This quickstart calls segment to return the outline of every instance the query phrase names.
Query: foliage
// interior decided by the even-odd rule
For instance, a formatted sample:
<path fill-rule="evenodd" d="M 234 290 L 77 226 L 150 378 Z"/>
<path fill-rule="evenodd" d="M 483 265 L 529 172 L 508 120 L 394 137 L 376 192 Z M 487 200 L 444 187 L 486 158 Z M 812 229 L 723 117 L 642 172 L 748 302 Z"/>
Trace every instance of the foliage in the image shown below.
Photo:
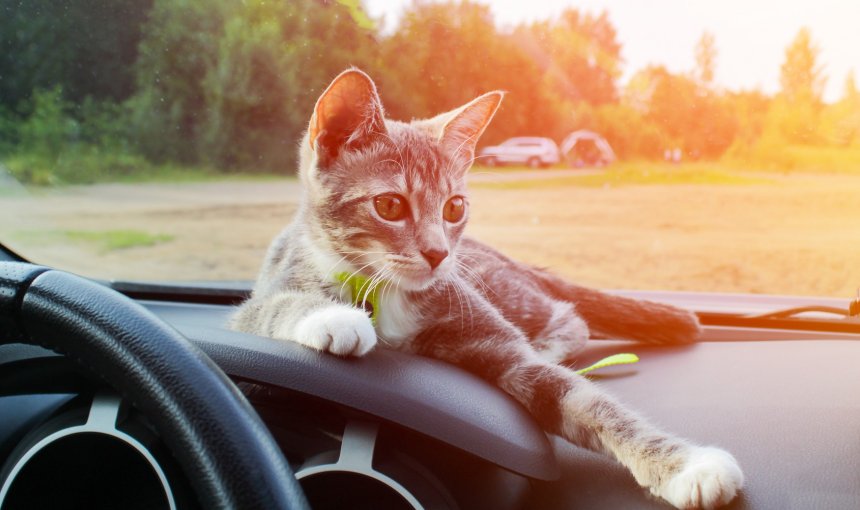
<path fill-rule="evenodd" d="M 709 85 L 713 82 L 715 71 L 717 52 L 714 34 L 706 31 L 702 35 L 696 45 L 695 50 L 695 59 L 696 63 L 695 76 L 701 83 Z"/>
<path fill-rule="evenodd" d="M 531 118 L 547 118 L 539 114 L 547 109 L 542 99 L 537 66 L 517 45 L 513 38 L 497 33 L 488 6 L 466 1 L 460 3 L 442 4 L 416 3 L 405 15 L 398 30 L 382 42 L 381 59 L 385 66 L 381 69 L 379 83 L 386 107 L 394 118 L 404 119 L 429 117 L 462 105 L 482 93 L 496 89 L 507 91 L 508 96 L 485 137 L 485 141 L 496 142 L 534 127 Z M 533 134 L 548 134 L 551 128 L 539 125 Z"/>
<path fill-rule="evenodd" d="M 138 93 L 134 99 L 134 122 L 137 127 L 142 150 L 150 159 L 202 162 L 222 168 L 291 171 L 295 156 L 295 143 L 306 126 L 315 100 L 325 84 L 338 72 L 351 65 L 371 66 L 373 46 L 371 33 L 355 24 L 348 8 L 337 4 L 322 5 L 313 0 L 290 2 L 271 2 L 252 0 L 242 3 L 225 0 L 187 0 L 179 2 L 157 0 L 144 32 L 137 69 Z"/>
<path fill-rule="evenodd" d="M 30 98 L 33 90 L 61 87 L 67 100 L 78 102 L 89 96 L 95 99 L 120 101 L 132 94 L 134 85 L 131 63 L 135 61 L 141 33 L 141 25 L 152 5 L 152 0 L 62 0 L 0 0 L 0 101 L 0 105 L 13 109 Z"/>
<path fill-rule="evenodd" d="M 785 50 L 785 59 L 781 67 L 780 81 L 783 95 L 791 102 L 809 100 L 820 102 L 826 80 L 823 75 L 822 67 L 818 61 L 820 50 L 814 43 L 809 29 L 804 27 L 800 29 L 791 43 Z"/>
<path fill-rule="evenodd" d="M 810 31 L 803 27 L 785 51 L 785 59 L 781 67 L 780 81 L 782 89 L 771 105 L 765 123 L 766 138 L 793 144 L 813 144 L 820 143 L 819 120 L 823 105 L 821 98 L 825 82 L 821 66 L 818 62 L 819 48 L 813 43 Z"/>
<path fill-rule="evenodd" d="M 628 89 L 628 103 L 639 109 L 647 122 L 658 127 L 665 140 L 664 148 L 678 147 L 690 158 L 714 158 L 724 153 L 734 140 L 738 127 L 730 108 L 731 102 L 707 87 L 686 76 L 673 74 L 664 68 L 651 66 L 633 76 Z"/>
<path fill-rule="evenodd" d="M 143 158 L 127 150 L 128 139 L 123 107 L 109 101 L 99 102 L 88 97 L 82 103 L 76 104 L 66 100 L 60 86 L 47 90 L 35 89 L 25 108 L 31 112 L 23 119 L 15 119 L 13 135 L 17 142 L 5 150 L 4 163 L 15 178 L 23 183 L 42 185 L 95 182 L 120 178 L 126 175 L 148 171 L 152 165 Z M 0 128 L 11 123 L 0 121 Z"/>
<path fill-rule="evenodd" d="M 0 157 L 13 151 L 19 142 L 18 135 L 20 119 L 7 108 L 0 104 Z"/>
<path fill-rule="evenodd" d="M 598 105 L 614 102 L 617 98 L 616 81 L 620 75 L 620 54 L 621 46 L 616 39 L 616 32 L 605 11 L 596 16 L 569 8 L 564 10 L 556 20 L 539 22 L 519 30 L 516 35 L 520 43 L 533 59 L 540 63 L 540 72 L 545 75 L 544 84 L 553 95 L 566 101 L 581 102 Z"/>
<path fill-rule="evenodd" d="M 6 167 L 24 182 L 43 184 L 80 183 L 138 178 L 143 175 L 174 175 L 174 168 L 194 168 L 189 174 L 234 173 L 290 173 L 295 169 L 296 144 L 305 130 L 316 98 L 334 75 L 353 64 L 369 72 L 377 82 L 390 117 L 404 120 L 430 116 L 457 107 L 488 90 L 505 90 L 507 97 L 481 143 L 494 143 L 516 135 L 547 136 L 559 141 L 575 129 L 590 129 L 604 135 L 623 160 L 661 159 L 667 149 L 680 149 L 685 160 L 718 160 L 761 168 L 808 168 L 813 153 L 829 161 L 843 154 L 846 168 L 854 168 L 853 151 L 860 143 L 860 96 L 851 74 L 842 101 L 828 105 L 821 98 L 825 78 L 818 48 L 809 30 L 802 28 L 786 49 L 781 71 L 781 91 L 772 98 L 758 91 L 724 91 L 714 84 L 718 42 L 705 31 L 694 48 L 696 67 L 680 74 L 655 65 L 637 71 L 623 88 L 618 85 L 623 63 L 616 30 L 608 15 L 567 8 L 553 19 L 506 27 L 497 26 L 487 5 L 471 0 L 416 1 L 407 7 L 395 30 L 386 33 L 365 13 L 359 0 L 273 2 L 257 0 L 67 0 L 60 9 L 50 0 L 0 0 L 0 154 Z"/>
<path fill-rule="evenodd" d="M 853 72 L 846 79 L 843 98 L 835 104 L 827 106 L 822 113 L 820 128 L 821 134 L 826 144 L 843 147 L 852 146 L 860 146 L 860 94 L 855 83 Z"/>
<path fill-rule="evenodd" d="M 20 148 L 25 151 L 32 152 L 55 158 L 62 152 L 66 146 L 77 138 L 79 130 L 79 124 L 67 114 L 71 104 L 63 99 L 61 87 L 56 87 L 50 90 L 34 90 L 32 100 L 31 113 L 21 124 L 18 132 Z"/>

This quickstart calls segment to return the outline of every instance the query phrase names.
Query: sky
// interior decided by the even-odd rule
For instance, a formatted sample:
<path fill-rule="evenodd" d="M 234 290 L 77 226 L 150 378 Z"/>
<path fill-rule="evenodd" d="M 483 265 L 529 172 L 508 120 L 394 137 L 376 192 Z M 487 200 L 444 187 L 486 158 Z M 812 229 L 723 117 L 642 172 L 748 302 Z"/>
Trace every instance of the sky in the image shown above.
<path fill-rule="evenodd" d="M 802 26 L 807 26 L 820 50 L 819 60 L 828 78 L 825 91 L 825 101 L 836 101 L 842 96 L 846 77 L 850 71 L 860 82 L 860 0 L 717 0 L 705 2 L 698 0 L 498 0 L 481 2 L 490 5 L 499 26 L 512 26 L 520 22 L 552 18 L 568 6 L 596 14 L 605 10 L 617 31 L 617 39 L 622 45 L 623 70 L 622 83 L 638 70 L 650 64 L 662 64 L 675 73 L 687 71 L 694 67 L 694 47 L 705 30 L 714 34 L 718 53 L 715 80 L 718 85 L 734 90 L 758 89 L 770 94 L 778 91 L 780 66 L 784 59 L 784 51 Z M 383 17 L 386 28 L 394 26 L 410 0 L 365 0 L 365 6 L 372 17 Z"/>

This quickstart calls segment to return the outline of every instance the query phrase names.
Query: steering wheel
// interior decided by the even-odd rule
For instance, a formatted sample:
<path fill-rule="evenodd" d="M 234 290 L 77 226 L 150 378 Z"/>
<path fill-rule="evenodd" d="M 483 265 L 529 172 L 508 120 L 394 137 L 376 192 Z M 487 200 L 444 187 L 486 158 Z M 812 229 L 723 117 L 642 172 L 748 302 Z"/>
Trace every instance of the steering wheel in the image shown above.
<path fill-rule="evenodd" d="M 302 509 L 308 506 L 300 487 L 279 448 L 255 411 L 231 381 L 203 352 L 145 308 L 113 290 L 71 274 L 25 263 L 0 262 L 0 343 L 25 343 L 41 345 L 75 360 L 100 377 L 143 413 L 152 423 L 186 475 L 203 508 L 244 509 Z"/>

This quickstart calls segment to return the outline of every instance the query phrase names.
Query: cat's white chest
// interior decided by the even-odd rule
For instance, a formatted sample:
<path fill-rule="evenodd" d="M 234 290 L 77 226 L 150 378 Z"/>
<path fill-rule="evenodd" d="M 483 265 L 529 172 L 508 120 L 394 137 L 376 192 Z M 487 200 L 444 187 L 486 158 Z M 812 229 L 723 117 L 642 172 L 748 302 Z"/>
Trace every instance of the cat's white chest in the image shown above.
<path fill-rule="evenodd" d="M 405 347 L 405 343 L 413 339 L 420 329 L 420 319 L 418 307 L 413 304 L 401 291 L 396 290 L 382 295 L 379 304 L 379 309 L 375 315 L 376 322 L 375 328 L 379 337 L 386 346 L 393 348 Z"/>

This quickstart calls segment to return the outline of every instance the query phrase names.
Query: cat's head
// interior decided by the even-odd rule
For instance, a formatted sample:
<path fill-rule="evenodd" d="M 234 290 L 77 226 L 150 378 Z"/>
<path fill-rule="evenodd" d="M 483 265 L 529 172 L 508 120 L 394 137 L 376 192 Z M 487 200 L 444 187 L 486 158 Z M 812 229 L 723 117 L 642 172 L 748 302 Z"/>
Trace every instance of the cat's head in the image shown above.
<path fill-rule="evenodd" d="M 466 174 L 473 161 L 476 143 L 497 110 L 503 97 L 502 92 L 490 92 L 457 109 L 432 118 L 405 123 L 386 119 L 374 82 L 365 73 L 352 68 L 337 76 L 317 101 L 308 131 L 302 143 L 300 176 L 306 191 L 305 213 L 312 240 L 329 265 L 392 281 L 407 290 L 420 290 L 454 273 L 458 259 L 456 249 L 469 215 L 469 201 L 466 192 Z"/>

